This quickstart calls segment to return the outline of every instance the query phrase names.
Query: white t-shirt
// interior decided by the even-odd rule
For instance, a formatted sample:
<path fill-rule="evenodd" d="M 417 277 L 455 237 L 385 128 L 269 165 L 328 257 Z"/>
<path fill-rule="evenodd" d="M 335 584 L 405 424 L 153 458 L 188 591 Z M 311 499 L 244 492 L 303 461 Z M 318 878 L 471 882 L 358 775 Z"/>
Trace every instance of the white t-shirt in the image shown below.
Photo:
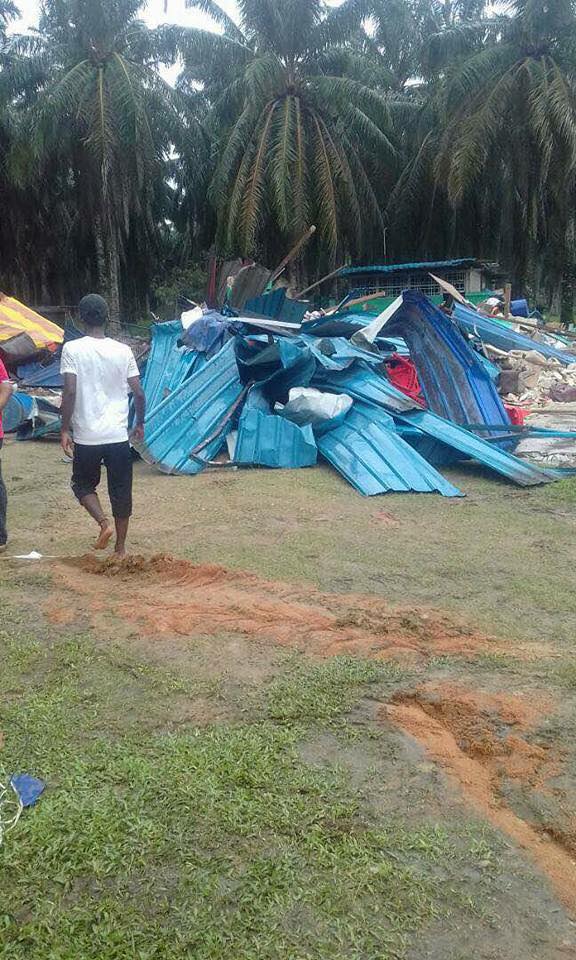
<path fill-rule="evenodd" d="M 113 339 L 86 336 L 65 344 L 62 353 L 60 368 L 61 374 L 70 373 L 76 375 L 76 398 L 71 424 L 74 441 L 82 445 L 94 445 L 123 442 L 128 440 L 129 392 L 128 379 L 140 375 L 131 348 Z"/>

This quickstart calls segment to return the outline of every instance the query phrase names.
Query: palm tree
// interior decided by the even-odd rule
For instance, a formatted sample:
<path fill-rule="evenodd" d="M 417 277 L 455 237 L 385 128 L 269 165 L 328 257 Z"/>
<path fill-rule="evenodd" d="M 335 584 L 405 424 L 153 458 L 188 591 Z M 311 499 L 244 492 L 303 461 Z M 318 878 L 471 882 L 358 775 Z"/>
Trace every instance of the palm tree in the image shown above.
<path fill-rule="evenodd" d="M 502 200 L 509 250 L 519 282 L 526 280 L 543 245 L 553 246 L 558 279 L 564 278 L 565 305 L 570 309 L 576 275 L 574 252 L 576 178 L 576 14 L 572 0 L 515 0 L 510 15 L 452 31 L 443 53 L 457 54 L 454 66 L 445 66 L 440 103 L 444 130 L 436 145 L 439 159 L 436 169 L 436 180 L 445 185 L 453 207 L 460 207 L 466 200 L 491 188 Z"/>
<path fill-rule="evenodd" d="M 368 62 L 350 40 L 361 28 L 352 3 L 330 11 L 318 0 L 241 0 L 239 26 L 212 0 L 189 0 L 209 14 L 222 32 L 187 30 L 182 42 L 184 70 L 180 85 L 191 97 L 196 93 L 205 128 L 213 132 L 216 163 L 209 194 L 218 216 L 218 243 L 221 250 L 249 255 L 258 252 L 269 254 L 284 248 L 314 222 L 324 251 L 330 260 L 349 251 L 357 254 L 374 242 L 381 246 L 382 226 L 378 186 L 389 178 L 396 161 L 392 120 L 395 98 L 390 96 L 387 72 Z"/>
<path fill-rule="evenodd" d="M 157 64 L 172 57 L 161 31 L 151 31 L 137 18 L 143 0 L 44 0 L 38 33 L 14 41 L 11 49 L 25 71 L 35 70 L 35 92 L 27 113 L 26 135 L 35 146 L 35 177 L 42 176 L 45 165 L 57 160 L 66 171 L 75 206 L 73 232 L 97 267 L 96 272 L 101 289 L 109 298 L 112 320 L 120 317 L 122 272 L 128 269 L 125 257 L 131 233 L 138 231 L 143 256 L 151 246 L 156 228 L 158 187 L 162 190 L 164 167 L 179 119 L 176 94 L 160 77 Z"/>

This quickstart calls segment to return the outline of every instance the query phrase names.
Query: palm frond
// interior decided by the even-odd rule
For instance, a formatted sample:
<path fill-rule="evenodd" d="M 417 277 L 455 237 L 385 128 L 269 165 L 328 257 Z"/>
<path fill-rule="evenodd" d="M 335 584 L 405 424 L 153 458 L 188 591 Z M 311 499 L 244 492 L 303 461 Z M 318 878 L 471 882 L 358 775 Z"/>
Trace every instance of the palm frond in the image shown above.
<path fill-rule="evenodd" d="M 223 28 L 225 34 L 243 45 L 245 41 L 244 35 L 236 23 L 215 0 L 186 0 L 186 7 L 198 9 L 209 16 L 214 22 Z"/>
<path fill-rule="evenodd" d="M 331 257 L 333 260 L 338 244 L 338 208 L 333 169 L 330 160 L 330 154 L 324 139 L 322 127 L 317 116 L 312 114 L 310 120 L 313 131 L 312 139 L 313 143 L 314 181 L 317 188 L 316 202 L 319 213 L 319 227 L 322 238 Z"/>
<path fill-rule="evenodd" d="M 277 103 L 271 137 L 271 143 L 269 169 L 273 195 L 279 224 L 283 232 L 290 233 L 291 224 L 290 201 L 292 196 L 296 155 L 295 110 L 295 98 L 289 95 Z"/>
<path fill-rule="evenodd" d="M 262 220 L 264 193 L 264 182 L 267 163 L 267 150 L 274 114 L 278 103 L 274 102 L 269 105 L 263 118 L 250 175 L 247 181 L 242 207 L 242 219 L 239 231 L 243 252 L 253 252 L 258 228 Z"/>

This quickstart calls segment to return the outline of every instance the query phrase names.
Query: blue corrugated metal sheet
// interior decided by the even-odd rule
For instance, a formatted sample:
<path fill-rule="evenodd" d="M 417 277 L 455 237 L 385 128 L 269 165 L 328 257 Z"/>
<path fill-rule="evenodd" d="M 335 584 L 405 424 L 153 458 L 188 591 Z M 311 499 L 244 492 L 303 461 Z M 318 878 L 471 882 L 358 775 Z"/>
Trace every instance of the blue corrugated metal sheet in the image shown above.
<path fill-rule="evenodd" d="M 205 364 L 204 368 L 185 381 L 147 415 L 145 426 L 145 443 L 137 447 L 144 459 L 156 465 L 164 472 L 194 474 L 203 470 L 206 461 L 212 460 L 222 446 L 231 424 L 221 425 L 225 415 L 232 409 L 242 393 L 242 389 L 235 358 L 233 341 L 229 341 L 218 354 Z M 217 436 L 198 454 L 202 461 L 189 459 L 192 452 L 216 432 Z"/>
<path fill-rule="evenodd" d="M 413 412 L 395 413 L 395 417 L 404 423 L 417 428 L 427 435 L 448 445 L 520 485 L 526 486 L 550 482 L 554 477 L 547 472 L 502 450 L 492 442 L 479 438 L 466 429 L 450 422 L 429 411 L 411 411 Z"/>
<path fill-rule="evenodd" d="M 366 326 L 375 319 L 376 314 L 364 313 L 349 313 L 342 312 L 329 317 L 322 317 L 306 323 L 303 328 L 303 333 L 316 337 L 333 338 L 348 338 Z M 403 356 L 408 356 L 409 352 L 406 343 L 402 338 L 393 336 L 387 337 L 382 335 L 377 338 L 377 345 L 382 353 L 391 353 L 395 352 Z"/>
<path fill-rule="evenodd" d="M 241 313 L 243 317 L 247 312 L 256 314 L 260 316 L 288 323 L 301 323 L 305 314 L 309 307 L 307 303 L 287 298 L 284 289 L 280 288 L 270 293 L 248 300 L 242 309 Z"/>
<path fill-rule="evenodd" d="M 493 319 L 485 317 L 460 304 L 455 304 L 454 315 L 458 323 L 466 332 L 474 335 L 483 341 L 505 351 L 515 350 L 535 350 L 547 357 L 554 357 L 564 363 L 574 363 L 576 359 L 575 355 L 563 352 L 554 348 L 538 342 L 516 332 Z"/>
<path fill-rule="evenodd" d="M 478 356 L 466 342 L 457 326 L 422 293 L 414 290 L 406 290 L 402 296 L 402 304 L 383 328 L 383 336 L 388 333 L 401 335 L 408 345 L 428 407 L 434 412 L 451 421 L 459 424 L 480 423 L 509 425 L 510 421 L 493 382 Z"/>
<path fill-rule="evenodd" d="M 528 485 L 548 482 L 553 478 L 544 471 L 503 451 L 488 441 L 475 436 L 463 427 L 454 424 L 429 411 L 415 409 L 415 404 L 399 390 L 381 377 L 377 377 L 371 370 L 360 366 L 351 370 L 331 374 L 329 378 L 315 379 L 315 384 L 338 393 L 346 393 L 362 401 L 375 404 L 393 413 L 394 417 L 474 459 L 520 485 Z"/>
<path fill-rule="evenodd" d="M 423 262 L 413 262 L 397 264 L 370 265 L 344 268 L 338 276 L 348 276 L 360 274 L 375 273 L 390 274 L 404 271 L 431 270 L 445 269 L 463 267 L 470 267 L 477 263 L 476 258 L 462 258 L 450 260 Z"/>
<path fill-rule="evenodd" d="M 445 496 L 461 496 L 461 492 L 444 478 L 395 432 L 393 419 L 380 408 L 356 403 L 342 424 L 317 438 L 318 446 L 322 455 L 363 495 L 370 496 L 392 491 L 401 492 L 438 492 Z"/>
<path fill-rule="evenodd" d="M 204 355 L 183 347 L 178 347 L 177 342 L 184 332 L 180 321 L 169 321 L 164 323 L 154 324 L 152 328 L 152 341 L 150 354 L 147 361 L 143 384 L 149 414 L 192 373 L 198 372 L 207 362 Z"/>
<path fill-rule="evenodd" d="M 273 401 L 287 402 L 289 389 L 294 386 L 308 386 L 316 369 L 316 362 L 310 350 L 300 339 L 279 337 L 270 345 L 266 336 L 250 336 L 242 338 L 237 338 L 235 344 L 236 357 L 241 379 L 244 384 L 258 383 L 264 396 Z"/>
<path fill-rule="evenodd" d="M 317 460 L 317 447 L 311 425 L 301 427 L 282 417 L 246 406 L 240 418 L 234 461 L 239 464 L 256 464 L 278 468 L 296 468 L 314 465 Z"/>
<path fill-rule="evenodd" d="M 300 335 L 295 342 L 304 344 L 320 364 L 328 370 L 343 370 L 349 367 L 356 361 L 361 360 L 370 365 L 379 366 L 382 362 L 382 356 L 378 353 L 373 354 L 366 350 L 356 346 L 348 340 L 342 337 L 319 338 L 307 335 Z"/>
<path fill-rule="evenodd" d="M 332 372 L 324 371 L 318 372 L 313 380 L 313 385 L 321 389 L 340 394 L 344 393 L 358 400 L 376 404 L 389 410 L 401 412 L 421 408 L 414 400 L 397 390 L 393 385 L 362 362 L 349 369 L 341 372 L 336 371 Z"/>

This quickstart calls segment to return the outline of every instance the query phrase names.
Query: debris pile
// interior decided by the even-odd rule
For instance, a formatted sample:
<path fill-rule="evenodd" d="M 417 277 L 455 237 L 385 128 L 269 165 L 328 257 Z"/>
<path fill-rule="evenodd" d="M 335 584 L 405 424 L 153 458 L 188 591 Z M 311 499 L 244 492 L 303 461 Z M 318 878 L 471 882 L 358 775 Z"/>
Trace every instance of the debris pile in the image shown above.
<path fill-rule="evenodd" d="M 3 413 L 4 432 L 16 434 L 18 440 L 57 439 L 60 435 L 60 411 L 63 381 L 60 371 L 60 358 L 64 342 L 83 336 L 72 324 L 63 329 L 20 304 L 20 314 L 13 305 L 19 302 L 10 298 L 12 321 L 11 327 L 2 326 L 2 307 L 7 311 L 6 303 L 9 298 L 3 298 L 0 293 L 0 355 L 14 384 L 15 391 Z M 123 342 L 129 343 L 138 362 L 144 359 L 149 347 L 148 341 L 141 338 L 120 337 Z M 20 332 L 14 333 L 18 315 L 21 326 Z M 54 337 L 56 342 L 49 342 L 48 337 Z M 11 334 L 2 340 L 3 333 Z"/>
<path fill-rule="evenodd" d="M 341 312 L 328 316 L 308 311 L 308 303 L 288 300 L 283 289 L 246 300 L 241 310 L 194 310 L 178 321 L 155 324 L 144 380 L 147 408 L 144 442 L 137 448 L 144 459 L 165 473 L 194 475 L 208 468 L 259 466 L 290 468 L 310 467 L 320 460 L 328 462 L 361 494 L 372 495 L 393 491 L 436 492 L 449 497 L 462 494 L 438 469 L 462 459 L 473 459 L 517 484 L 528 485 L 550 482 L 558 476 L 514 455 L 519 438 L 496 386 L 499 368 L 476 349 L 458 323 L 416 290 L 408 290 L 379 316 Z"/>
<path fill-rule="evenodd" d="M 546 357 L 536 350 L 526 351 L 514 350 L 496 358 L 501 368 L 500 387 L 506 401 L 520 406 L 541 407 L 552 401 L 576 401 L 576 361 L 564 366 L 556 357 Z"/>
<path fill-rule="evenodd" d="M 407 289 L 380 313 L 374 312 L 375 294 L 345 298 L 334 310 L 317 310 L 310 301 L 289 298 L 280 278 L 285 261 L 273 272 L 253 263 L 231 261 L 224 264 L 219 276 L 211 269 L 207 301 L 220 307 L 201 307 L 188 301 L 180 320 L 154 324 L 151 342 L 130 341 L 142 370 L 147 406 L 144 442 L 137 447 L 141 457 L 165 473 L 194 475 L 208 468 L 268 467 L 288 469 L 310 467 L 321 460 L 330 464 L 359 492 L 368 496 L 393 491 L 436 492 L 448 497 L 462 495 L 441 470 L 468 458 L 516 483 L 527 485 L 547 483 L 576 468 L 576 351 L 571 341 L 544 331 L 525 301 L 516 301 L 523 316 L 486 315 L 490 303 L 474 308 L 451 284 L 431 275 L 444 291 L 444 304 L 436 306 L 416 288 Z M 59 345 L 38 344 L 23 330 L 0 345 L 19 387 L 4 413 L 5 428 L 24 440 L 58 436 L 62 380 L 59 371 Z M 82 335 L 72 328 L 61 331 L 63 340 Z"/>
<path fill-rule="evenodd" d="M 553 335 L 541 329 L 535 322 L 531 328 L 519 331 L 514 316 L 507 322 L 486 317 L 464 305 L 456 304 L 454 314 L 461 328 L 496 366 L 498 388 L 513 422 L 522 424 L 524 429 L 517 437 L 516 456 L 546 468 L 570 470 L 576 469 L 576 350 L 573 342 L 564 337 Z"/>

